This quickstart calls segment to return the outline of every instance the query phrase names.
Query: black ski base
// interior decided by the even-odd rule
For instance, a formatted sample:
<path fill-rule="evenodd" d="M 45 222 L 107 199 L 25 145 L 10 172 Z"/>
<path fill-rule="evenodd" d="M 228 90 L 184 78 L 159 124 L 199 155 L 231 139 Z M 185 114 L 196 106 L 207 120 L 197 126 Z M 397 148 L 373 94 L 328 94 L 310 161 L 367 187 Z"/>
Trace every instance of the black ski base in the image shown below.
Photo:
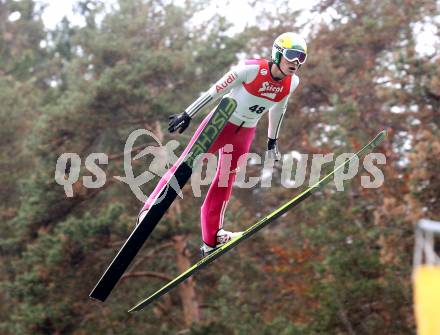
<path fill-rule="evenodd" d="M 171 205 L 177 196 L 177 192 L 169 181 L 149 209 L 145 217 L 138 224 L 102 276 L 89 296 L 94 299 L 104 302 L 113 289 L 160 220 Z M 201 153 L 206 153 L 214 142 L 236 108 L 237 104 L 235 100 L 230 98 L 224 98 L 213 113 L 210 119 L 201 132 L 183 161 L 177 168 L 172 178 L 178 183 L 180 190 L 182 189 L 191 176 L 196 159 Z"/>

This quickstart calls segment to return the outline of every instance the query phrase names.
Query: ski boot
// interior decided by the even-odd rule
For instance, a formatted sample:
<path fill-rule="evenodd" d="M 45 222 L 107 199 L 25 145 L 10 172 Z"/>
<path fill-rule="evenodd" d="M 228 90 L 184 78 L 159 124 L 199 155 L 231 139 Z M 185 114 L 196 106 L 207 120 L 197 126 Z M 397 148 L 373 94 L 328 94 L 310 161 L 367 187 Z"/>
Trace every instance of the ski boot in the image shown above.
<path fill-rule="evenodd" d="M 212 247 L 203 242 L 201 247 L 200 249 L 202 258 L 208 255 L 214 251 L 221 246 L 225 244 L 233 239 L 238 237 L 242 235 L 243 232 L 233 232 L 227 231 L 223 229 L 219 229 L 216 235 L 217 236 L 216 241 L 217 243 L 215 247 Z"/>

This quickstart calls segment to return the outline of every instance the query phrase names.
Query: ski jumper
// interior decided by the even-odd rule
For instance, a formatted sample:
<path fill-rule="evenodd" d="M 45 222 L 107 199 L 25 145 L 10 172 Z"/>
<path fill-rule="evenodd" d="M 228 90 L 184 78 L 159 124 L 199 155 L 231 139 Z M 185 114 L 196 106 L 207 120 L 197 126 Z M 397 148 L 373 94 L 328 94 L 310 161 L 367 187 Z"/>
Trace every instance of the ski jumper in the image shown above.
<path fill-rule="evenodd" d="M 248 152 L 254 136 L 257 123 L 264 114 L 268 112 L 269 116 L 268 138 L 277 139 L 289 97 L 299 83 L 298 75 L 286 76 L 281 80 L 275 80 L 270 74 L 270 63 L 263 59 L 242 61 L 228 72 L 184 111 L 191 117 L 225 95 L 236 100 L 237 108 L 211 147 L 209 153 L 219 152 L 219 156 L 217 170 L 201 209 L 201 225 L 203 242 L 212 247 L 216 247 L 216 233 L 222 227 L 225 210 L 231 195 L 239 158 Z M 141 213 L 148 209 L 184 158 L 211 116 L 212 111 L 201 123 L 192 138 L 188 146 L 177 161 L 161 179 L 142 209 Z M 228 153 L 228 159 L 224 159 Z"/>

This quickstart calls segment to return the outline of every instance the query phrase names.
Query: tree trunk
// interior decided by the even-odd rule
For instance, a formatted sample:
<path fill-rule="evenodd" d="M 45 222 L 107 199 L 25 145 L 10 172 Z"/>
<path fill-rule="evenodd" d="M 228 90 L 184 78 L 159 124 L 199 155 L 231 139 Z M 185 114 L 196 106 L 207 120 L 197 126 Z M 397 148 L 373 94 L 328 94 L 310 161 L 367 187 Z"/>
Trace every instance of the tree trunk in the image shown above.
<path fill-rule="evenodd" d="M 184 315 L 185 323 L 188 327 L 194 322 L 198 322 L 200 319 L 200 310 L 198 302 L 196 298 L 195 288 L 195 284 L 194 279 L 191 277 L 179 285 L 179 293 L 182 303 Z M 189 257 L 189 253 L 187 248 L 186 237 L 182 235 L 178 235 L 173 238 L 175 242 L 175 247 L 177 255 L 177 264 L 178 272 L 180 273 L 188 269 L 191 265 Z"/>

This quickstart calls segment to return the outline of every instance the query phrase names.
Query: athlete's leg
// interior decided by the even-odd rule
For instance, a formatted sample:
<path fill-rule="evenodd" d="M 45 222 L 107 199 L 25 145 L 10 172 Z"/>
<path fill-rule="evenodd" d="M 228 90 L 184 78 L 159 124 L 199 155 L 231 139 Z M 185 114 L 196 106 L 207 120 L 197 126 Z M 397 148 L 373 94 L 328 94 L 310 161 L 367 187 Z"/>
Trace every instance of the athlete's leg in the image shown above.
<path fill-rule="evenodd" d="M 237 166 L 239 158 L 244 154 L 248 153 L 251 144 L 255 133 L 255 128 L 239 128 L 233 124 L 229 124 L 219 136 L 217 145 L 223 145 L 219 152 L 219 159 L 216 174 L 205 199 L 201 211 L 202 240 L 209 246 L 215 247 L 216 243 L 216 235 L 218 230 L 222 228 L 225 210 L 232 193 L 232 186 L 235 179 Z M 228 144 L 232 146 L 232 153 L 228 148 Z M 230 159 L 230 167 L 228 161 Z"/>

